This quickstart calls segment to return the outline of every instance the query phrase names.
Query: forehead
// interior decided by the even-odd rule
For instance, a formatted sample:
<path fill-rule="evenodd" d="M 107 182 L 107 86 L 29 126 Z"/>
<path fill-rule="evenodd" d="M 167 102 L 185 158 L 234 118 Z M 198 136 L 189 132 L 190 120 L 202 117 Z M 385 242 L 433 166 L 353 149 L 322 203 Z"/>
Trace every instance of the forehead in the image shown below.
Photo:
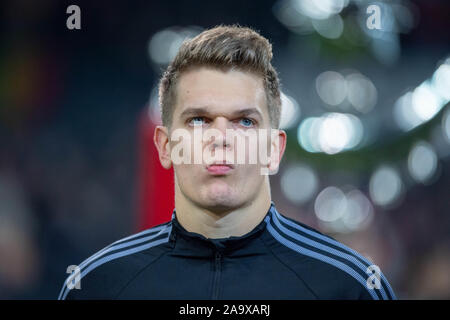
<path fill-rule="evenodd" d="M 265 117 L 268 117 L 265 92 L 262 77 L 255 74 L 238 70 L 233 70 L 223 71 L 206 67 L 202 67 L 183 72 L 180 76 L 177 84 L 176 105 L 173 116 L 176 118 L 185 110 L 189 108 L 204 108 L 213 113 L 218 113 L 225 114 L 232 113 L 241 109 L 254 108 L 258 109 Z"/>

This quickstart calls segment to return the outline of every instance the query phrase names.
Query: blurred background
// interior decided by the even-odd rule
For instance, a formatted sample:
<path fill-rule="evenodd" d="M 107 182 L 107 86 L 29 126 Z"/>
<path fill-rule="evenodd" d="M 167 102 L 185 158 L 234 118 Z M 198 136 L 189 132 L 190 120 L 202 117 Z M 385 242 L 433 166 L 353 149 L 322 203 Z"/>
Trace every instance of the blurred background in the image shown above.
<path fill-rule="evenodd" d="M 282 127 L 288 132 L 288 146 L 279 173 L 271 178 L 273 200 L 283 214 L 321 230 L 362 253 L 380 267 L 401 299 L 450 299 L 450 1 L 420 1 L 307 0 L 211 1 L 40 1 L 16 0 L 0 3 L 0 299 L 56 299 L 66 277 L 67 266 L 79 263 L 111 242 L 169 219 L 173 205 L 171 172 L 164 171 L 157 161 L 151 141 L 152 129 L 159 120 L 156 88 L 160 75 L 183 41 L 214 25 L 236 23 L 256 29 L 272 42 L 275 66 L 282 82 L 283 100 Z M 81 10 L 81 29 L 68 30 L 66 8 L 74 3 Z"/>

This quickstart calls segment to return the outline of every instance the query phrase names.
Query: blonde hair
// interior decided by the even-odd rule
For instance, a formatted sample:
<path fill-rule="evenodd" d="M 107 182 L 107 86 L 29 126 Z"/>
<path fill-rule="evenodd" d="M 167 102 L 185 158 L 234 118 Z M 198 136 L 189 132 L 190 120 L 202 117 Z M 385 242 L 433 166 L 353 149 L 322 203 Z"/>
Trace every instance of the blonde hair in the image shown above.
<path fill-rule="evenodd" d="M 161 108 L 163 126 L 170 127 L 172 120 L 173 109 L 176 99 L 176 83 L 181 73 L 192 67 L 206 66 L 222 70 L 236 69 L 256 74 L 263 77 L 267 103 L 272 128 L 279 128 L 281 108 L 280 82 L 275 68 L 271 65 L 272 55 L 272 47 L 269 41 L 251 28 L 234 25 L 228 26 L 220 25 L 201 33 L 192 39 L 184 41 L 175 58 L 169 65 L 161 78 L 159 85 L 159 100 Z"/>

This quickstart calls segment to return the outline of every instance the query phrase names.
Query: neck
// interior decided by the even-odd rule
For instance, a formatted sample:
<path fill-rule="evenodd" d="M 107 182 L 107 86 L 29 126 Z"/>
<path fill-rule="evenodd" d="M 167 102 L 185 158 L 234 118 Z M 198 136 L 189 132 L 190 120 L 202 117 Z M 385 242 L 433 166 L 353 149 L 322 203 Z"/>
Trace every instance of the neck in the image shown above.
<path fill-rule="evenodd" d="M 241 206 L 224 211 L 217 212 L 200 206 L 184 196 L 178 186 L 176 186 L 175 199 L 176 215 L 179 222 L 187 231 L 201 234 L 207 238 L 226 238 L 232 236 L 241 236 L 253 230 L 263 219 L 267 213 L 271 205 L 270 188 L 267 182 L 262 185 L 260 193 L 255 198 Z"/>

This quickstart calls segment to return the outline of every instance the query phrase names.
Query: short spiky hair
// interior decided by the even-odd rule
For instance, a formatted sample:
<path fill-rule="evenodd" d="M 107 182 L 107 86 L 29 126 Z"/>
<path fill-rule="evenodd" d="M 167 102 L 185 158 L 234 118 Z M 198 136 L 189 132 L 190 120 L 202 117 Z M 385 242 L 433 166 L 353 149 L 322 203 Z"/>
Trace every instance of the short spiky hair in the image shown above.
<path fill-rule="evenodd" d="M 192 39 L 183 42 L 176 56 L 167 68 L 160 81 L 159 88 L 159 100 L 161 107 L 163 125 L 169 127 L 172 121 L 173 108 L 176 100 L 176 86 L 177 80 L 181 73 L 192 67 L 206 66 L 223 70 L 236 69 L 251 72 L 261 76 L 264 80 L 268 109 L 272 128 L 279 128 L 281 108 L 280 85 L 277 73 L 271 64 L 272 54 L 272 47 L 269 41 L 251 28 L 235 25 L 227 26 L 221 25 L 205 31 Z"/>

